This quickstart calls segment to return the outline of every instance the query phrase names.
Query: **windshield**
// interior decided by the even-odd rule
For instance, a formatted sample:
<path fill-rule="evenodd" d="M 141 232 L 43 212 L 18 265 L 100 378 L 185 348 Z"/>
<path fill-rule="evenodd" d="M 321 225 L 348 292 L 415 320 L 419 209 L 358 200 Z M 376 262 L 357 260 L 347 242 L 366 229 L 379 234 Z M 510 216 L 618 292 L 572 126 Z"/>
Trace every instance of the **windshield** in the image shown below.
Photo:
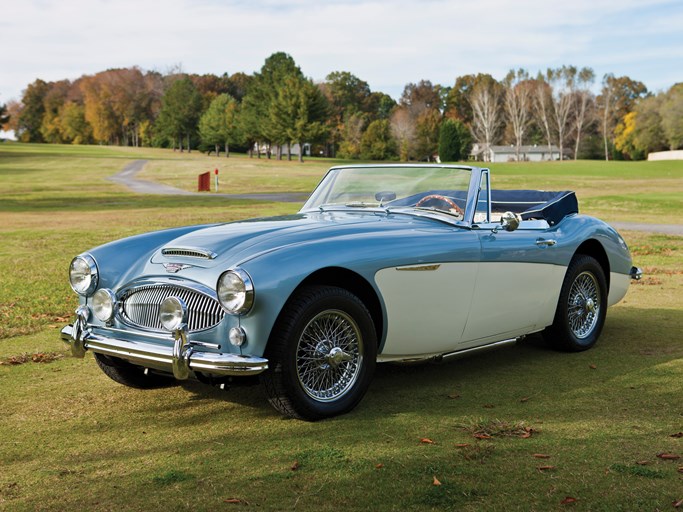
<path fill-rule="evenodd" d="M 336 168 L 331 169 L 303 207 L 302 211 L 337 207 L 356 208 L 380 207 L 389 209 L 400 208 L 416 208 L 447 213 L 463 219 L 472 170 L 465 168 L 432 165 L 414 166 L 388 166 L 371 166 Z"/>

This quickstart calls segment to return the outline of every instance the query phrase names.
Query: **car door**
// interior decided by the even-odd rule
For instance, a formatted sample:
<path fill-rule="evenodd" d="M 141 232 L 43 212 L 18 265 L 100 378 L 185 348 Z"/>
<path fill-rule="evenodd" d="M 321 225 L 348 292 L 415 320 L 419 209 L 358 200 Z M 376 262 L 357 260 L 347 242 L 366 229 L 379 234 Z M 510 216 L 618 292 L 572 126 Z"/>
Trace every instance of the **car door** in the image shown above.
<path fill-rule="evenodd" d="M 424 355 L 450 352 L 456 350 L 462 338 L 471 308 L 480 260 L 480 244 L 477 233 L 459 228 L 440 228 L 430 233 L 424 233 L 411 246 L 411 252 L 420 256 L 406 256 L 401 264 L 383 268 L 376 273 L 375 280 L 382 296 L 386 311 L 387 335 L 378 360 L 402 359 Z"/>
<path fill-rule="evenodd" d="M 475 345 L 496 339 L 510 338 L 543 329 L 542 321 L 553 316 L 557 303 L 557 299 L 566 268 L 555 263 L 553 253 L 556 249 L 559 232 L 548 228 L 544 221 L 523 221 L 517 230 L 510 232 L 501 229 L 499 224 L 482 224 L 477 232 L 481 246 L 481 260 L 472 301 L 472 307 L 462 339 L 462 344 Z"/>

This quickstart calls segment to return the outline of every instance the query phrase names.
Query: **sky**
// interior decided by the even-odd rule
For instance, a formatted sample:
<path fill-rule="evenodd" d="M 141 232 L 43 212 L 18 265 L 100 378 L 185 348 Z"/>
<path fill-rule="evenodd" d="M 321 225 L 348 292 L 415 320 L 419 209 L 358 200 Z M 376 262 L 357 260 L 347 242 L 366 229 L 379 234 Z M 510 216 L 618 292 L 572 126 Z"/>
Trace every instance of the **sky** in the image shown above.
<path fill-rule="evenodd" d="M 657 92 L 683 80 L 683 0 L 425 0 L 421 1 L 383 0 L 0 0 L 0 103 L 20 98 L 24 88 L 38 78 L 48 81 L 76 78 L 111 68 L 135 66 L 164 73 L 180 66 L 185 73 L 252 73 L 259 70 L 268 56 L 281 50 L 291 55 L 307 77 L 320 82 L 332 71 L 348 71 L 369 83 L 372 91 L 383 91 L 398 100 L 406 84 L 425 80 L 451 87 L 458 76 L 482 72 L 501 80 L 509 69 L 522 67 L 533 73 L 563 64 L 594 68 L 597 88 L 604 73 L 630 76 Z"/>

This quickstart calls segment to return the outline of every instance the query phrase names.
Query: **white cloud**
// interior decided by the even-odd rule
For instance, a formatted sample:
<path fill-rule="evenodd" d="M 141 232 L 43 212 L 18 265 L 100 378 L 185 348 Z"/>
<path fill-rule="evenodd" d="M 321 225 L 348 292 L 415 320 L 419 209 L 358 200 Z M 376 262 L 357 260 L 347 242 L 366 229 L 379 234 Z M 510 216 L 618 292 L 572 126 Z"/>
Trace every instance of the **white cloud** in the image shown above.
<path fill-rule="evenodd" d="M 450 86 L 458 75 L 482 71 L 501 77 L 511 67 L 527 67 L 531 72 L 563 64 L 594 67 L 598 76 L 610 71 L 657 85 L 672 78 L 672 69 L 682 69 L 680 51 L 666 54 L 666 50 L 683 48 L 682 24 L 683 8 L 680 3 L 661 0 L 644 3 L 639 0 L 575 0 L 571 2 L 540 0 L 418 1 L 291 0 L 283 3 L 273 0 L 242 1 L 140 0 L 3 0 L 5 14 L 0 22 L 0 102 L 18 96 L 23 88 L 38 77 L 48 80 L 72 78 L 110 68 L 136 65 L 162 71 L 180 63 L 186 71 L 202 73 L 251 72 L 258 70 L 266 57 L 276 51 L 288 51 L 307 75 L 321 81 L 332 70 L 348 70 L 370 83 L 373 90 L 383 90 L 397 97 L 406 83 L 427 79 Z"/>

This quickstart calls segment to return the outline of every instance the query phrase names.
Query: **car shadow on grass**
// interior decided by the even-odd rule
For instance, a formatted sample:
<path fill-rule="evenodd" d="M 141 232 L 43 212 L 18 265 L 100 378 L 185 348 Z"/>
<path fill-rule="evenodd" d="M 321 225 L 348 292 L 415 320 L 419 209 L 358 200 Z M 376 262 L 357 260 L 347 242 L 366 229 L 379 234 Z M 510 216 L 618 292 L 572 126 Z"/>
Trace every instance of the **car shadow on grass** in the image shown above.
<path fill-rule="evenodd" d="M 660 367 L 683 356 L 683 347 L 672 333 L 683 331 L 683 312 L 663 309 L 641 310 L 630 307 L 621 307 L 611 311 L 600 339 L 595 347 L 585 352 L 573 353 L 552 350 L 552 341 L 547 341 L 539 334 L 532 335 L 512 346 L 437 363 L 431 362 L 416 364 L 379 364 L 366 396 L 356 409 L 346 416 L 353 418 L 361 416 L 375 419 L 397 414 L 416 413 L 436 417 L 451 414 L 477 414 L 512 411 L 516 414 L 535 414 L 560 399 L 569 401 L 572 395 L 579 402 L 592 393 L 608 398 L 620 387 L 632 388 L 639 379 L 652 380 L 652 375 L 662 371 Z M 191 394 L 190 400 L 218 400 L 263 410 L 266 415 L 278 415 L 270 407 L 256 377 L 236 378 L 223 390 L 190 380 L 181 386 Z M 661 395 L 659 402 L 665 403 L 672 398 L 666 389 L 652 389 L 648 392 Z M 655 400 L 654 396 L 644 393 L 643 399 Z"/>

